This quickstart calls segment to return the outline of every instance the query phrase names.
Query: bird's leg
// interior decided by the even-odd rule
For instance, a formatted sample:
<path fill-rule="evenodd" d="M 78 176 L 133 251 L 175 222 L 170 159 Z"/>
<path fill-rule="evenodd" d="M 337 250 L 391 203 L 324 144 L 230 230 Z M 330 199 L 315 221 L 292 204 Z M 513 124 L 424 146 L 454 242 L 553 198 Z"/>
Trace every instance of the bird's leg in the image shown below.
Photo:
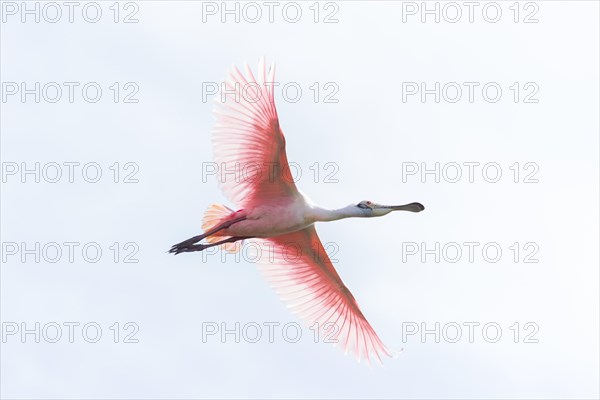
<path fill-rule="evenodd" d="M 224 222 L 216 226 L 204 233 L 193 237 L 177 244 L 173 245 L 169 251 L 171 253 L 175 252 L 182 249 L 190 246 L 215 233 L 223 229 L 227 228 L 233 224 L 241 221 L 247 218 L 244 215 Z"/>
<path fill-rule="evenodd" d="M 236 242 L 236 241 L 253 238 L 249 236 L 247 237 L 231 237 L 215 243 L 207 244 L 194 244 L 187 246 L 183 248 L 175 249 L 171 249 L 170 253 L 174 253 L 176 255 L 183 252 L 187 252 L 202 251 L 208 248 L 228 243 Z"/>

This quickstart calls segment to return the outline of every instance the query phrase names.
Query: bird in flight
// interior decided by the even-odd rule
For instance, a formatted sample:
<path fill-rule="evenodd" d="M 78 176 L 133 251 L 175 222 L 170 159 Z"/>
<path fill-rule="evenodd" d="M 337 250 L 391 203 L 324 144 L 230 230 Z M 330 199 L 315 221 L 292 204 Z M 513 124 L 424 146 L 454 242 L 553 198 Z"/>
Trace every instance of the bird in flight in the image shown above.
<path fill-rule="evenodd" d="M 317 234 L 314 223 L 350 218 L 380 217 L 395 211 L 421 212 L 425 207 L 419 203 L 392 206 L 363 201 L 337 209 L 325 209 L 314 204 L 298 190 L 290 173 L 285 147 L 285 138 L 279 122 L 274 100 L 274 63 L 268 71 L 261 57 L 256 78 L 246 64 L 244 75 L 235 65 L 221 88 L 229 97 L 219 96 L 213 138 L 214 161 L 225 171 L 244 171 L 242 178 L 237 174 L 222 174 L 219 184 L 226 197 L 240 208 L 236 211 L 220 204 L 212 204 L 205 212 L 202 225 L 203 233 L 172 246 L 169 252 L 174 254 L 199 251 L 215 246 L 220 246 L 230 252 L 239 251 L 241 241 L 249 239 L 268 245 L 269 250 L 268 260 L 261 260 L 261 269 L 268 280 L 292 311 L 312 327 L 317 324 L 317 329 L 348 352 L 354 353 L 358 360 L 376 358 L 380 363 L 382 355 L 392 356 L 392 352 L 381 341 L 361 311 L 355 299 L 338 275 Z"/>

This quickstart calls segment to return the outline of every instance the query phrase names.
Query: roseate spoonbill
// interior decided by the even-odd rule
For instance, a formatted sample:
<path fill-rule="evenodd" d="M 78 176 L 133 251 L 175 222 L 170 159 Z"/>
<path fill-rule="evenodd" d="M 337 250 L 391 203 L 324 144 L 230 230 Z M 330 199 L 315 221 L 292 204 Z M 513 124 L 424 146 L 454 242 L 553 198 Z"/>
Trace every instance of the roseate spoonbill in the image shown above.
<path fill-rule="evenodd" d="M 235 251 L 241 247 L 233 242 L 248 239 L 267 241 L 272 253 L 267 261 L 262 262 L 261 268 L 272 285 L 292 310 L 311 326 L 318 323 L 318 329 L 342 344 L 345 350 L 355 353 L 358 360 L 365 359 L 369 362 L 372 354 L 381 362 L 381 354 L 392 355 L 367 321 L 353 296 L 341 280 L 325 251 L 314 226 L 315 222 L 330 221 L 354 217 L 379 217 L 394 211 L 421 212 L 425 207 L 419 203 L 392 206 L 363 201 L 337 209 L 324 209 L 314 204 L 299 192 L 293 180 L 285 172 L 289 170 L 285 147 L 285 138 L 280 126 L 274 100 L 274 63 L 267 72 L 263 58 L 259 63 L 257 80 L 247 65 L 243 74 L 234 66 L 223 84 L 227 95 L 216 100 L 220 103 L 216 111 L 216 123 L 213 133 L 214 162 L 227 171 L 235 171 L 240 165 L 264 166 L 264 170 L 249 167 L 243 179 L 227 173 L 219 181 L 221 188 L 228 199 L 239 207 L 238 212 L 219 204 L 212 204 L 205 213 L 202 226 L 204 233 L 172 246 L 170 253 L 194 252 L 221 245 L 228 251 Z M 288 253 L 290 244 L 298 251 L 291 258 Z"/>

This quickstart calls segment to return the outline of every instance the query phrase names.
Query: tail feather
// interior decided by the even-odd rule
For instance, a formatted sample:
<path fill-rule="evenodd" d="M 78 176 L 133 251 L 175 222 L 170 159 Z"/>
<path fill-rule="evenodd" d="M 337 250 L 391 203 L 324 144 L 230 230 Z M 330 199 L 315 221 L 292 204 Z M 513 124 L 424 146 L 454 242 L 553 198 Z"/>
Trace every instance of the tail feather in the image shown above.
<path fill-rule="evenodd" d="M 224 205 L 215 203 L 209 206 L 203 217 L 202 224 L 202 230 L 206 232 L 217 225 L 227 220 L 235 211 Z M 241 247 L 241 243 L 235 242 L 233 243 L 226 243 L 221 245 L 221 248 L 230 253 L 235 253 L 239 251 Z M 230 236 L 223 235 L 218 232 L 205 238 L 208 243 L 215 243 L 230 238 Z"/>

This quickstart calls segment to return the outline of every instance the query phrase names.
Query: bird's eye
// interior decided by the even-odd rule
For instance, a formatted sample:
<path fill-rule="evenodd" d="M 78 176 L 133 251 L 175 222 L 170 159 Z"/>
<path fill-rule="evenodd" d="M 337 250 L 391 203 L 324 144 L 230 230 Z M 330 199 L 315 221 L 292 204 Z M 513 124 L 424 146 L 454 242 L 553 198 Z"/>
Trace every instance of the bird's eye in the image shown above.
<path fill-rule="evenodd" d="M 372 203 L 373 202 L 367 201 L 366 204 L 370 206 Z"/>
<path fill-rule="evenodd" d="M 370 208 L 364 203 L 366 202 L 361 202 L 357 204 L 357 207 L 364 209 Z"/>

